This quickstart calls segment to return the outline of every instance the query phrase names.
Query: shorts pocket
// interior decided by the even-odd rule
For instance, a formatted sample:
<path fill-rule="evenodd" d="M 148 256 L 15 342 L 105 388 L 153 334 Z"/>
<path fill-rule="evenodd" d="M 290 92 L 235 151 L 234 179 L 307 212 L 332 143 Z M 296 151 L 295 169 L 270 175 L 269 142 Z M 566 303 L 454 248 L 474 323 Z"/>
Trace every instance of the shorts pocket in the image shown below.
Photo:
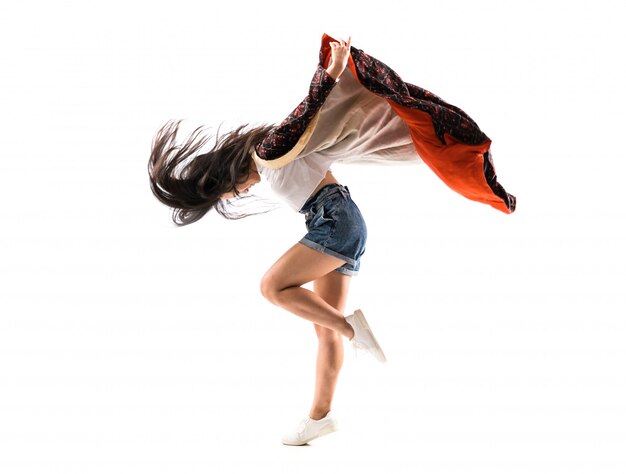
<path fill-rule="evenodd" d="M 326 207 L 322 205 L 315 213 L 311 219 L 311 227 L 318 227 L 324 224 L 333 220 L 331 215 Z"/>
<path fill-rule="evenodd" d="M 336 221 L 331 214 L 331 209 L 321 204 L 315 213 L 306 222 L 307 229 L 325 240 L 333 236 L 336 226 Z"/>

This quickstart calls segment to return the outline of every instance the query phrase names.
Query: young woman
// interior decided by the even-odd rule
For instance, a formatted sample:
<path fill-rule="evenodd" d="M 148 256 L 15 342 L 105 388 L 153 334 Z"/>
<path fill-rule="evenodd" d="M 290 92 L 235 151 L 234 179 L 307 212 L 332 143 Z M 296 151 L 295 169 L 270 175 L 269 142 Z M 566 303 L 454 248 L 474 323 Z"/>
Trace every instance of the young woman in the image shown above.
<path fill-rule="evenodd" d="M 306 235 L 275 262 L 262 278 L 260 291 L 270 302 L 312 322 L 318 337 L 315 395 L 309 415 L 301 421 L 296 430 L 283 438 L 284 444 L 301 445 L 337 429 L 337 422 L 331 411 L 332 401 L 343 359 L 343 337 L 349 339 L 354 347 L 368 352 L 381 362 L 387 361 L 361 310 L 344 316 L 351 277 L 358 273 L 367 238 L 366 224 L 347 187 L 337 182 L 330 169 L 333 162 L 398 164 L 423 161 L 452 189 L 470 199 L 488 204 L 506 213 L 515 211 L 515 198 L 504 190 L 497 181 L 489 149 L 491 141 L 462 110 L 445 102 L 432 93 L 404 81 L 388 66 L 342 40 L 337 41 L 324 33 L 317 67 L 306 97 L 280 125 L 256 127 L 246 131 L 244 125 L 221 137 L 208 152 L 199 153 L 208 139 L 199 128 L 182 144 L 175 144 L 180 122 L 169 122 L 155 135 L 148 167 L 152 191 L 159 200 L 174 209 L 173 219 L 179 226 L 195 222 L 213 208 L 224 217 L 234 219 L 246 217 L 229 211 L 230 200 L 241 199 L 264 175 L 274 192 L 296 211 L 305 215 Z M 314 292 L 301 287 L 313 281 Z"/>

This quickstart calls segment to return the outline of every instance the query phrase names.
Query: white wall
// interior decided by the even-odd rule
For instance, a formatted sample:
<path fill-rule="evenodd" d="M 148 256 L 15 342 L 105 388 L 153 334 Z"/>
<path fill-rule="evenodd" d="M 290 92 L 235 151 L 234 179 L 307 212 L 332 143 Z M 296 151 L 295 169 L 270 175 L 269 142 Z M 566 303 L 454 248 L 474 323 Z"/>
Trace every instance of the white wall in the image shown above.
<path fill-rule="evenodd" d="M 622 202 L 624 102 L 623 18 L 616 2 L 505 2 L 478 0 L 470 2 L 232 2 L 4 2 L 0 7 L 0 129 L 2 223 L 0 309 L 0 468 L 5 473 L 84 472 L 280 472 L 336 472 L 617 473 L 626 470 L 626 396 L 624 207 Z M 425 167 L 334 166 L 335 176 L 348 187 L 368 222 L 369 238 L 360 275 L 353 279 L 348 309 L 364 308 L 390 363 L 354 357 L 349 344 L 334 406 L 343 430 L 300 450 L 281 446 L 279 437 L 308 412 L 312 397 L 316 342 L 311 324 L 263 300 L 258 285 L 265 270 L 305 232 L 303 216 L 286 209 L 232 223 L 213 213 L 192 226 L 176 229 L 166 208 L 150 194 L 146 166 L 153 133 L 169 118 L 185 118 L 191 126 L 281 121 L 306 95 L 323 32 L 345 39 L 394 68 L 406 81 L 425 87 L 468 112 L 491 138 L 499 181 L 518 198 L 518 212 L 509 216 L 454 194 Z"/>

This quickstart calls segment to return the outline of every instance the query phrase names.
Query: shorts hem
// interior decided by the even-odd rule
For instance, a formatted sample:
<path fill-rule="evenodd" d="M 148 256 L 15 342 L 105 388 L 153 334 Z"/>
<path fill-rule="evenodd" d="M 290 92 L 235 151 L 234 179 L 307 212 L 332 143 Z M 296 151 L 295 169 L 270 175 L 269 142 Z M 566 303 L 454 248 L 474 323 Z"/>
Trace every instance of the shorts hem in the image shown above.
<path fill-rule="evenodd" d="M 358 275 L 358 271 L 353 270 L 342 267 L 339 267 L 333 271 L 350 276 L 354 276 Z"/>
<path fill-rule="evenodd" d="M 349 264 L 354 267 L 357 263 L 355 260 L 340 254 L 336 252 L 306 238 L 302 238 L 299 242 L 308 247 L 339 259 Z M 339 267 L 336 271 L 350 275 L 356 275 L 359 271 Z"/>

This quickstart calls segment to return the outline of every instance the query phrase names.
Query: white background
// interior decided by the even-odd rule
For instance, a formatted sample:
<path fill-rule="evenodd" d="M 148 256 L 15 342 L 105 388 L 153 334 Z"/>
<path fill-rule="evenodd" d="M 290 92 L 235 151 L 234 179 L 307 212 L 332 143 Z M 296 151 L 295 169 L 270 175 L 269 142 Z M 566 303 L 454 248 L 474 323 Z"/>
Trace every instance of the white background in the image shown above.
<path fill-rule="evenodd" d="M 1 298 L 0 305 L 0 471 L 4 473 L 227 473 L 231 472 L 558 473 L 622 473 L 626 471 L 626 373 L 624 182 L 624 29 L 618 1 L 506 2 L 484 0 L 427 2 L 254 2 L 3 2 L 0 7 Z M 345 39 L 394 68 L 404 80 L 424 87 L 468 112 L 489 136 L 500 183 L 519 199 L 516 213 L 510 216 L 452 193 L 425 165 L 405 167 L 334 166 L 335 176 L 348 187 L 368 222 L 369 240 L 359 276 L 353 278 L 348 310 L 363 308 L 389 359 L 386 365 L 353 354 L 349 345 L 333 408 L 342 430 L 302 448 L 281 446 L 279 438 L 309 412 L 313 391 L 316 339 L 312 324 L 265 301 L 258 285 L 267 268 L 305 233 L 304 217 L 287 208 L 232 223 L 213 212 L 191 226 L 178 229 L 148 188 L 147 163 L 152 136 L 166 120 L 180 118 L 191 126 L 278 123 L 304 98 L 317 63 L 322 33 Z M 264 182 L 254 190 L 271 198 Z"/>

